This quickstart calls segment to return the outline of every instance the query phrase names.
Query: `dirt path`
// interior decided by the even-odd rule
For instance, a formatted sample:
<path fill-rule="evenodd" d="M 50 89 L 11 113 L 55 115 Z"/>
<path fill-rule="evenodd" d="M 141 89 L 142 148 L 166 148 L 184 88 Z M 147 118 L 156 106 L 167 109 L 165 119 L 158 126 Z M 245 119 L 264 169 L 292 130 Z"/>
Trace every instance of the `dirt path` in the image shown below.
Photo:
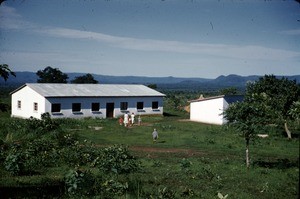
<path fill-rule="evenodd" d="M 160 154 L 170 154 L 182 157 L 199 157 L 205 155 L 205 153 L 192 149 L 171 148 L 162 148 L 152 147 L 134 146 L 130 146 L 129 149 L 135 152 L 142 153 L 149 157 L 150 156 L 156 156 Z"/>

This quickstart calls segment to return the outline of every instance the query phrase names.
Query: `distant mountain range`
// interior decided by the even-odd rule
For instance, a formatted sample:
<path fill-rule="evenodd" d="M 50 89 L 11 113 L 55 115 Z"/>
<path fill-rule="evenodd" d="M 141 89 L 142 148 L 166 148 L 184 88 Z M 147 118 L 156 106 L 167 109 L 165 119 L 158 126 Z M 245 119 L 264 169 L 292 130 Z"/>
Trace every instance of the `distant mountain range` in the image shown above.
<path fill-rule="evenodd" d="M 252 81 L 258 80 L 260 76 L 253 75 L 251 76 L 241 76 L 232 74 L 227 76 L 220 76 L 215 79 L 199 78 L 191 78 L 171 77 L 173 76 L 165 77 L 155 77 L 133 76 L 112 76 L 104 75 L 92 74 L 94 78 L 100 83 L 105 84 L 142 84 L 147 85 L 152 84 L 156 84 L 158 88 L 165 89 L 179 89 L 190 90 L 207 89 L 224 88 L 228 87 L 245 88 L 247 82 Z M 38 78 L 35 72 L 16 72 L 16 77 L 10 76 L 6 83 L 1 78 L 0 85 L 14 86 L 18 86 L 27 83 L 36 83 Z M 87 73 L 67 73 L 69 81 L 74 79 L 75 77 L 84 75 Z M 291 80 L 295 80 L 300 84 L 300 75 L 296 75 L 292 76 L 284 76 Z M 281 79 L 283 76 L 276 76 Z"/>

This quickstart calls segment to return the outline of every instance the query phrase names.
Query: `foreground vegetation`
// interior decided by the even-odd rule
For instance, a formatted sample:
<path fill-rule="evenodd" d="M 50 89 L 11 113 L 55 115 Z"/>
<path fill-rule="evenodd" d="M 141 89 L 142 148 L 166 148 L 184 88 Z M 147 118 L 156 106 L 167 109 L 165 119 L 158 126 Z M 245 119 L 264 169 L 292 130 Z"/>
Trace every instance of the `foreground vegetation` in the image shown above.
<path fill-rule="evenodd" d="M 251 149 L 251 156 L 250 165 L 245 166 L 244 154 L 245 132 L 233 126 L 216 126 L 191 122 L 187 120 L 188 115 L 184 110 L 188 100 L 197 98 L 200 93 L 192 92 L 171 92 L 167 94 L 164 107 L 166 111 L 163 116 L 142 116 L 142 125 L 134 125 L 128 128 L 119 125 L 116 119 L 66 119 L 52 120 L 47 114 L 43 115 L 42 120 L 10 118 L 9 112 L 2 112 L 9 109 L 10 101 L 6 90 L 0 92 L 1 98 L 0 127 L 0 192 L 1 198 L 163 198 L 246 198 L 299 198 L 299 124 L 299 120 L 295 119 L 293 125 L 289 125 L 293 135 L 291 139 L 287 139 L 283 127 L 266 123 L 263 129 L 269 137 L 263 138 L 252 136 L 246 147 Z M 155 127 L 159 133 L 159 140 L 153 143 L 151 133 Z M 261 108 L 254 107 L 257 113 L 261 113 Z M 261 119 L 257 119 L 256 127 L 261 123 Z M 244 124 L 237 122 L 236 118 L 232 124 Z M 295 107 L 296 115 L 300 112 Z M 247 123 L 246 127 L 253 127 Z"/>
<path fill-rule="evenodd" d="M 270 136 L 264 139 L 257 139 L 251 143 L 252 157 L 250 169 L 246 169 L 244 158 L 244 138 L 239 133 L 228 127 L 208 125 L 186 121 L 187 115 L 181 111 L 174 111 L 162 116 L 143 116 L 141 126 L 135 125 L 128 128 L 119 125 L 116 119 L 89 119 L 76 120 L 70 119 L 52 120 L 46 116 L 41 121 L 33 119 L 24 120 L 13 118 L 9 118 L 9 114 L 2 114 L 0 121 L 1 130 L 0 179 L 0 194 L 5 197 L 34 198 L 156 198 L 220 198 L 228 194 L 227 198 L 298 198 L 299 168 L 299 141 L 296 137 L 290 140 L 286 139 L 285 134 L 276 130 L 268 132 Z M 154 144 L 151 135 L 153 128 L 158 129 L 160 139 Z"/>

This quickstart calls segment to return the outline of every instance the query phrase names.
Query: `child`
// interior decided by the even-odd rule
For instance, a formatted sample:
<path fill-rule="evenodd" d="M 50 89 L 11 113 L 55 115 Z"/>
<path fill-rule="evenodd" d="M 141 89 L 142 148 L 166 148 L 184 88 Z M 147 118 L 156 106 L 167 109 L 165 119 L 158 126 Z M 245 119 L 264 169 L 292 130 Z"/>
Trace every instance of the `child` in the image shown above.
<path fill-rule="evenodd" d="M 123 125 L 123 121 L 124 122 L 122 117 L 120 117 L 119 120 L 119 125 L 122 126 Z"/>
<path fill-rule="evenodd" d="M 153 142 L 157 142 L 156 141 L 158 138 L 158 133 L 156 129 L 154 129 L 153 133 L 152 131 Z"/>

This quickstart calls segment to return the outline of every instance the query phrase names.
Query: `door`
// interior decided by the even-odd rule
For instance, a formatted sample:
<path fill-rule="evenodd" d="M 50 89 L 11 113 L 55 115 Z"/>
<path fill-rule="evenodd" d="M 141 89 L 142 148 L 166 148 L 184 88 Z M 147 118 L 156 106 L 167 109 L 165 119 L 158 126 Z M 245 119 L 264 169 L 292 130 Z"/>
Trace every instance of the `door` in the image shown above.
<path fill-rule="evenodd" d="M 109 118 L 113 118 L 114 116 L 114 103 L 107 103 L 106 106 L 106 117 Z"/>

